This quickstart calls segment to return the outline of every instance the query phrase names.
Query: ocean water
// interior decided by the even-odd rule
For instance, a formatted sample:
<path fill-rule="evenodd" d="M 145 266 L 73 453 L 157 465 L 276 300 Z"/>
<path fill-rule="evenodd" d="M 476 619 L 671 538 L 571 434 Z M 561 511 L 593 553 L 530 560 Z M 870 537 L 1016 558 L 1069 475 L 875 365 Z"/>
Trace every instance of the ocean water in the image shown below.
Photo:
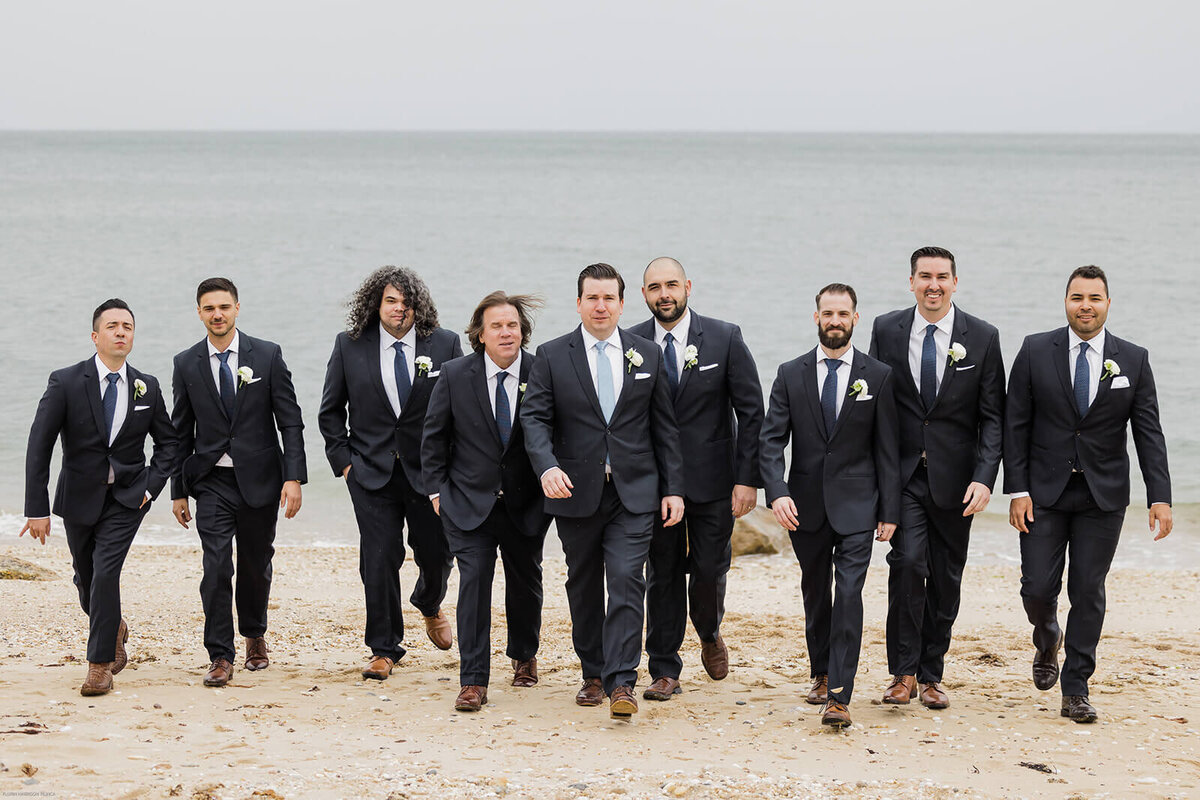
<path fill-rule="evenodd" d="M 1135 469 L 1134 503 L 1119 563 L 1144 566 L 1200 566 L 1200 426 L 1192 401 L 1200 392 L 1200 369 L 1185 328 L 1196 319 L 1191 297 L 1200 243 L 1200 136 L 1069 136 L 491 133 L 8 133 L 0 133 L 0 267 L 7 303 L 0 321 L 5 379 L 0 386 L 0 535 L 15 534 L 22 520 L 24 452 L 28 427 L 49 371 L 90 355 L 90 311 L 105 298 L 118 295 L 133 305 L 138 323 L 132 363 L 170 383 L 171 356 L 204 335 L 195 313 L 194 287 L 204 276 L 226 275 L 239 284 L 242 330 L 282 343 L 305 414 L 310 479 L 301 516 L 280 526 L 279 543 L 354 543 L 357 535 L 345 490 L 327 466 L 315 418 L 329 346 L 344 323 L 345 300 L 367 272 L 382 264 L 405 264 L 419 271 L 431 287 L 444 326 L 462 331 L 477 300 L 492 289 L 540 293 L 548 302 L 537 322 L 534 345 L 575 326 L 575 277 L 588 262 L 605 261 L 621 269 L 629 282 L 624 320 L 629 325 L 648 316 L 637 289 L 643 265 L 656 255 L 675 255 L 690 271 L 695 310 L 741 323 L 767 392 L 778 364 L 815 345 L 811 312 L 816 289 L 833 280 L 856 286 L 862 319 L 854 342 L 865 349 L 873 316 L 910 303 L 907 255 L 921 244 L 939 244 L 956 252 L 960 278 L 956 303 L 1000 327 L 1007 365 L 1026 334 L 1062 325 L 1065 276 L 1076 266 L 1093 262 L 1107 269 L 1114 298 L 1108 329 L 1150 348 L 1158 384 L 1181 530 L 1151 548 L 1141 533 L 1144 495 Z M 1016 557 L 1015 539 L 1003 530 L 1007 499 L 998 495 L 981 523 L 980 554 L 1001 561 Z M 142 541 L 194 541 L 158 502 L 149 517 Z"/>

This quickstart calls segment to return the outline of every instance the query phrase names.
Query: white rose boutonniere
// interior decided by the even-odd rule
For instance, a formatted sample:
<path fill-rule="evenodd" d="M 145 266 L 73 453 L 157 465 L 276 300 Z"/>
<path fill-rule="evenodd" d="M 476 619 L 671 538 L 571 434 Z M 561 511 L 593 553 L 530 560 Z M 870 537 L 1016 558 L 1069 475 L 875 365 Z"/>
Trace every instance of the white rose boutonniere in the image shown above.
<path fill-rule="evenodd" d="M 857 379 L 852 385 L 849 395 L 851 397 L 858 395 L 866 397 L 869 391 L 867 382 L 862 379 Z"/>
<path fill-rule="evenodd" d="M 684 352 L 684 369 L 689 369 L 695 366 L 698 362 L 698 348 L 694 345 L 688 345 Z"/>
<path fill-rule="evenodd" d="M 239 389 L 262 380 L 260 378 L 256 378 L 252 369 L 248 366 L 242 366 L 237 369 L 237 374 L 239 381 Z"/>
<path fill-rule="evenodd" d="M 135 379 L 133 384 L 134 388 L 134 400 L 141 398 L 147 392 L 147 385 L 140 379 Z"/>
<path fill-rule="evenodd" d="M 643 362 L 643 358 L 641 354 L 632 347 L 623 354 L 627 361 L 627 372 L 631 372 L 632 368 L 642 366 Z"/>
<path fill-rule="evenodd" d="M 427 356 L 418 356 L 414 362 L 416 370 L 419 375 L 427 375 L 432 368 L 433 364 L 432 359 Z"/>
<path fill-rule="evenodd" d="M 957 363 L 965 358 L 967 354 L 965 346 L 958 342 L 953 342 L 948 351 L 949 360 L 951 365 L 957 364 Z"/>
<path fill-rule="evenodd" d="M 519 393 L 523 395 L 525 392 L 527 387 L 527 383 L 520 383 L 518 387 Z"/>
<path fill-rule="evenodd" d="M 1121 374 L 1121 368 L 1113 359 L 1108 359 L 1103 362 L 1104 371 L 1100 379 L 1102 381 Z"/>

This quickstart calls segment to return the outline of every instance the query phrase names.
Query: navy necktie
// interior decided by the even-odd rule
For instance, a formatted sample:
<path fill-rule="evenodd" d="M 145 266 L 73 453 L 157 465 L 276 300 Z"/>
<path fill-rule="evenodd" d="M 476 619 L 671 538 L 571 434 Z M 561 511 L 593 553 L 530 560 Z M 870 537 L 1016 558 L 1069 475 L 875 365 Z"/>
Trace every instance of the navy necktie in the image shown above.
<path fill-rule="evenodd" d="M 407 363 L 402 342 L 396 341 L 393 346 L 396 352 L 394 360 L 394 370 L 398 397 L 402 412 L 406 405 L 411 393 L 412 383 L 408 373 Z"/>
<path fill-rule="evenodd" d="M 507 371 L 500 371 L 497 375 L 495 398 L 495 415 L 498 432 L 503 446 L 507 447 L 511 434 L 511 413 L 508 395 L 505 386 L 505 381 L 508 376 Z"/>
<path fill-rule="evenodd" d="M 117 402 L 118 391 L 117 384 L 120 378 L 119 373 L 109 373 L 107 376 L 108 385 L 105 389 L 102 399 L 106 425 L 106 435 L 108 440 L 111 441 L 112 435 L 112 430 Z"/>
<path fill-rule="evenodd" d="M 920 395 L 924 405 L 927 410 L 931 408 L 935 401 L 937 392 L 937 353 L 934 335 L 938 327 L 934 324 L 929 324 L 926 328 L 925 338 L 922 345 Z"/>
<path fill-rule="evenodd" d="M 665 336 L 664 360 L 668 383 L 671 389 L 673 397 L 677 392 L 679 385 L 679 376 L 677 368 L 677 359 L 673 336 L 669 331 Z"/>
<path fill-rule="evenodd" d="M 219 374 L 219 392 L 222 403 L 228 418 L 232 419 L 235 403 L 235 389 L 232 371 L 228 363 L 228 359 L 233 351 L 227 350 L 216 355 L 220 361 Z"/>
<path fill-rule="evenodd" d="M 1086 342 L 1081 342 L 1075 368 L 1074 386 L 1073 386 L 1076 404 L 1080 417 L 1085 416 L 1090 405 L 1089 400 L 1090 369 L 1086 356 L 1089 346 Z"/>
<path fill-rule="evenodd" d="M 844 363 L 838 359 L 824 359 L 827 367 L 827 374 L 823 384 L 821 396 L 821 405 L 823 413 L 827 436 L 832 435 L 837 417 L 837 371 Z"/>

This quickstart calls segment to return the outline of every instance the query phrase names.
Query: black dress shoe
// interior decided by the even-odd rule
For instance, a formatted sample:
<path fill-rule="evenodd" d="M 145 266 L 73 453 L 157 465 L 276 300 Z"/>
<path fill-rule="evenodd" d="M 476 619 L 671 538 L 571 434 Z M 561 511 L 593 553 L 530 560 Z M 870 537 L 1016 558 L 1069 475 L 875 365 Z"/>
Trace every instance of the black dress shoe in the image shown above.
<path fill-rule="evenodd" d="M 1058 654 L 1064 642 L 1064 634 L 1060 631 L 1056 644 L 1051 650 L 1045 653 L 1037 652 L 1032 667 L 1032 675 L 1036 688 L 1043 691 L 1051 689 L 1057 682 L 1059 674 Z"/>
<path fill-rule="evenodd" d="M 1085 696 L 1064 696 L 1062 701 L 1061 716 L 1070 718 L 1077 723 L 1094 723 L 1098 717 L 1098 713 Z"/>

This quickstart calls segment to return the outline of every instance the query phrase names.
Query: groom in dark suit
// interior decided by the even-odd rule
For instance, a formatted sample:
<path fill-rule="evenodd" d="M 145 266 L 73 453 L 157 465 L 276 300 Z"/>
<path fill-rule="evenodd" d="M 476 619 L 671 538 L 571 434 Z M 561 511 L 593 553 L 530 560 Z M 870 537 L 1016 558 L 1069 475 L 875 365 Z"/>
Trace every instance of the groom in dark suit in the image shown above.
<path fill-rule="evenodd" d="M 869 354 L 893 368 L 900 435 L 900 472 L 903 488 L 899 526 L 891 540 L 886 647 L 892 680 L 882 699 L 885 704 L 907 704 L 919 694 L 924 707 L 944 709 L 951 703 L 941 684 L 944 664 L 960 602 L 960 589 L 973 515 L 987 508 L 1001 459 L 1005 381 L 998 329 L 951 303 L 958 282 L 954 254 L 941 247 L 922 247 L 910 257 L 910 286 L 917 304 L 875 318 Z"/>
<path fill-rule="evenodd" d="M 807 644 L 813 681 L 808 702 L 823 702 L 822 723 L 839 728 L 852 724 L 848 709 L 860 652 L 863 618 L 862 591 L 871 557 L 872 535 L 879 541 L 889 541 L 898 524 L 900 500 L 897 421 L 891 368 L 851 346 L 850 340 L 858 318 L 854 289 L 838 282 L 824 287 L 816 296 L 819 347 L 780 366 L 772 389 L 762 433 L 761 464 L 767 500 L 778 522 L 788 531 L 801 567 Z M 784 449 L 791 442 L 791 465 L 785 481 Z"/>
<path fill-rule="evenodd" d="M 442 526 L 422 483 L 421 440 L 429 396 L 445 362 L 463 355 L 458 334 L 438 326 L 438 314 L 426 284 L 413 270 L 387 265 L 369 275 L 351 299 L 347 331 L 338 334 L 327 367 L 318 419 L 328 460 L 335 474 L 344 478 L 353 503 L 360 534 L 360 572 L 366 596 L 365 642 L 372 656 L 362 674 L 366 679 L 385 680 L 405 651 L 399 574 L 406 554 L 403 535 L 404 525 L 420 574 L 409 599 L 424 616 L 427 635 L 437 648 L 447 650 L 454 644 L 450 626 L 441 609 L 453 560 Z"/>
<path fill-rule="evenodd" d="M 236 287 L 229 279 L 219 277 L 202 280 L 197 289 L 197 311 L 208 336 L 175 357 L 173 380 L 174 405 L 172 420 L 181 437 L 179 470 L 172 482 L 173 514 L 184 528 L 191 519 L 188 496 L 196 498 L 196 525 L 203 552 L 203 574 L 200 589 L 205 616 L 204 641 L 211 663 L 203 682 L 205 686 L 225 686 L 232 676 L 235 656 L 233 606 L 236 599 L 238 629 L 245 640 L 245 668 L 254 672 L 270 665 L 265 637 L 278 509 L 290 519 L 301 509 L 301 485 L 307 480 L 301 416 L 290 374 L 277 344 L 241 333 L 235 325 L 240 306 Z"/>
<path fill-rule="evenodd" d="M 1065 293 L 1067 327 L 1026 337 L 1011 369 L 1004 441 L 1005 491 L 1010 494 L 1010 522 L 1021 534 L 1021 596 L 1034 632 L 1033 680 L 1038 689 L 1049 690 L 1059 678 L 1058 652 L 1065 642 L 1066 653 L 1061 672 L 1062 715 L 1080 723 L 1093 723 L 1099 714 L 1089 701 L 1088 681 L 1095 669 L 1095 656 L 1105 613 L 1105 580 L 1118 543 L 1130 494 L 1127 430 L 1131 428 L 1147 493 L 1149 527 L 1157 541 L 1172 532 L 1171 485 L 1154 379 L 1146 350 L 1105 330 L 1110 301 L 1106 274 L 1097 266 L 1083 266 L 1071 273 Z M 1056 614 L 1067 552 L 1071 555 L 1066 587 L 1071 603 L 1064 636 Z"/>
<path fill-rule="evenodd" d="M 679 655 L 689 613 L 701 644 L 701 663 L 710 677 L 719 681 L 728 675 L 728 652 L 720 632 L 728 570 L 731 562 L 733 520 L 755 508 L 761 480 L 758 462 L 758 443 L 763 417 L 763 398 L 756 365 L 737 325 L 700 315 L 689 309 L 691 283 L 678 260 L 664 257 L 653 260 L 644 270 L 642 292 L 653 318 L 629 329 L 634 334 L 654 342 L 662 349 L 667 381 L 671 389 L 685 466 L 686 512 L 681 524 L 668 528 L 656 520 L 647 569 L 647 651 L 652 682 L 642 695 L 647 699 L 663 701 L 680 692 L 681 659 Z"/>
<path fill-rule="evenodd" d="M 518 414 L 534 358 L 522 349 L 532 335 L 532 309 L 541 303 L 530 297 L 496 291 L 483 298 L 473 314 L 466 333 L 474 352 L 446 363 L 430 397 L 422 445 L 424 484 L 439 515 L 459 569 L 459 596 L 456 613 L 460 658 L 460 690 L 454 707 L 461 711 L 477 711 L 486 703 L 490 669 L 491 596 L 497 548 L 501 554 L 506 582 L 507 653 L 514 667 L 513 686 L 528 687 L 537 684 L 537 662 L 542 606 L 542 546 L 549 523 L 539 482 L 530 465 Z"/>
<path fill-rule="evenodd" d="M 126 363 L 134 338 L 134 315 L 124 300 L 110 299 L 94 310 L 92 336 L 97 354 L 75 365 L 52 372 L 30 430 L 26 461 L 25 523 L 19 535 L 27 531 L 44 545 L 50 530 L 50 512 L 62 517 L 81 606 L 89 618 L 88 671 L 80 693 L 85 696 L 103 695 L 112 689 L 113 677 L 127 664 L 128 627 L 121 614 L 120 575 L 126 555 L 152 500 L 161 492 L 174 467 L 177 438 L 166 409 L 158 380 Z M 61 436 L 63 456 L 52 510 L 47 485 L 55 440 Z M 148 434 L 154 443 L 150 465 L 145 463 L 144 444 Z"/>
<path fill-rule="evenodd" d="M 568 566 L 567 588 L 575 650 L 580 658 L 584 682 L 575 699 L 579 705 L 597 706 L 609 695 L 611 716 L 626 719 L 638 710 L 633 690 L 641 655 L 645 586 L 644 569 L 652 537 L 655 513 L 669 526 L 677 524 L 684 514 L 682 462 L 679 437 L 660 349 L 651 342 L 616 327 L 623 308 L 624 280 L 612 266 L 596 263 L 582 270 L 577 281 L 577 307 L 582 323 L 575 331 L 539 346 L 521 413 L 529 456 L 547 499 L 544 508 L 554 516 Z"/>

